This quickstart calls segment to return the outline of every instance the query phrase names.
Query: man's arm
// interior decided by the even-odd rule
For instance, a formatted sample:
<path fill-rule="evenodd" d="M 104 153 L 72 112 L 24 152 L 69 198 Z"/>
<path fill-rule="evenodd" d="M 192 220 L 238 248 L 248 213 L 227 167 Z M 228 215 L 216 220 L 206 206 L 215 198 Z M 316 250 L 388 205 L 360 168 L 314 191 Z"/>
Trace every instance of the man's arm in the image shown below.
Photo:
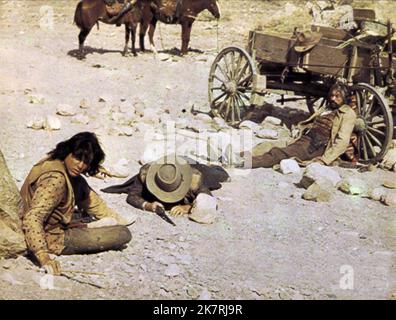
<path fill-rule="evenodd" d="M 347 112 L 343 113 L 341 121 L 340 128 L 333 143 L 331 147 L 327 149 L 321 159 L 326 165 L 328 165 L 338 158 L 341 155 L 345 152 L 349 144 L 350 140 L 354 127 L 356 119 L 356 113 L 350 108 Z"/>
<path fill-rule="evenodd" d="M 51 172 L 42 175 L 37 182 L 37 187 L 34 193 L 30 209 L 27 211 L 22 220 L 22 225 L 28 247 L 37 259 L 41 267 L 42 266 L 51 265 L 54 274 L 58 274 L 59 270 L 59 264 L 55 260 L 51 260 L 49 256 L 49 252 L 45 236 L 44 223 L 59 204 L 61 202 L 67 191 L 67 187 L 64 175 L 57 172 Z"/>

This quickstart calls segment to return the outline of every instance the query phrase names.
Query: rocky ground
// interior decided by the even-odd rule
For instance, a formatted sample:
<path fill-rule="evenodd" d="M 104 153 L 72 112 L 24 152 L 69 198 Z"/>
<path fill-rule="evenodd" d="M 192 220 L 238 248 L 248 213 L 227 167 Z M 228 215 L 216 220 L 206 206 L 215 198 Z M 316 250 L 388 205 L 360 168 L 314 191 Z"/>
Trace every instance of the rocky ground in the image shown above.
<path fill-rule="evenodd" d="M 328 203 L 302 200 L 305 189 L 296 186 L 303 174 L 303 170 L 288 175 L 272 169 L 228 170 L 232 179 L 214 194 L 218 202 L 218 210 L 214 224 L 198 224 L 184 217 L 175 218 L 176 228 L 156 216 L 133 208 L 125 202 L 125 195 L 100 194 L 104 199 L 122 215 L 136 217 L 136 222 L 130 228 L 134 238 L 125 250 L 84 256 L 58 257 L 64 269 L 98 273 L 94 274 L 70 273 L 70 277 L 55 277 L 52 286 L 36 266 L 25 257 L 0 261 L 0 299 L 313 299 L 387 299 L 395 297 L 395 208 L 375 200 L 371 190 L 380 187 L 380 194 L 395 192 L 381 186 L 386 181 L 395 181 L 394 172 L 379 169 L 363 173 L 356 170 L 333 167 L 333 171 L 344 179 L 352 176 L 362 188 L 355 196 L 333 189 Z M 219 48 L 231 44 L 245 45 L 249 30 L 261 25 L 273 27 L 284 12 L 287 21 L 293 20 L 283 8 L 284 2 L 222 0 L 223 17 L 218 25 L 205 14 L 194 24 L 190 46 L 195 50 L 185 57 L 169 54 L 180 45 L 179 27 L 161 25 L 156 34 L 156 43 L 162 54 L 156 60 L 152 53 L 138 53 L 138 57 L 122 57 L 123 29 L 102 24 L 89 35 L 86 44 L 90 49 L 85 61 L 75 59 L 78 29 L 71 22 L 76 1 L 0 1 L 1 30 L 0 41 L 0 147 L 19 188 L 33 164 L 59 142 L 81 131 L 94 131 L 99 136 L 107 155 L 105 165 L 113 170 L 130 176 L 138 171 L 140 162 L 154 157 L 153 145 L 161 145 L 163 125 L 173 120 L 181 133 L 210 132 L 215 137 L 221 132 L 234 132 L 200 114 L 195 116 L 190 113 L 191 107 L 207 112 L 207 81 L 210 66 Z M 276 130 L 278 139 L 267 140 L 254 137 L 252 143 L 285 141 L 290 133 L 282 126 L 265 122 L 252 129 Z M 306 106 L 295 104 L 286 109 L 277 105 L 269 107 L 273 115 L 287 117 L 293 109 L 299 116 L 306 111 Z M 89 178 L 89 182 L 96 190 L 125 180 L 115 178 L 103 180 Z M 53 27 L 42 19 L 52 9 Z M 47 130 L 40 130 L 27 127 L 42 127 L 47 116 Z M 293 31 L 283 22 L 283 31 Z"/>

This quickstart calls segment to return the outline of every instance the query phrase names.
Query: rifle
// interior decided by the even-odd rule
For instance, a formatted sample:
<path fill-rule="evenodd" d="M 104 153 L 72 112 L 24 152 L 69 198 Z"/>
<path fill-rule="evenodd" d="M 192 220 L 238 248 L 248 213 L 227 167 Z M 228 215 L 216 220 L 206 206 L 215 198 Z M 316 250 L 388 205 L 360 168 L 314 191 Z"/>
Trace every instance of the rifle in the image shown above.
<path fill-rule="evenodd" d="M 160 206 L 157 206 L 155 210 L 155 213 L 164 220 L 169 223 L 173 225 L 174 226 L 176 226 L 176 224 L 167 216 L 164 208 Z"/>

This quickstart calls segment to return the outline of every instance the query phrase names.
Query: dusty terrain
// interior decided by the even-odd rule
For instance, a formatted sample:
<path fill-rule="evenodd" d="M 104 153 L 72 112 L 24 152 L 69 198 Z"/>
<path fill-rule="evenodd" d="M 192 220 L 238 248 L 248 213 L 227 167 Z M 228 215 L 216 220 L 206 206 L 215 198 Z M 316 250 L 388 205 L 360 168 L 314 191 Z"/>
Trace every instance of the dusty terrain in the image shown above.
<path fill-rule="evenodd" d="M 60 257 L 59 261 L 65 269 L 100 272 L 104 275 L 73 275 L 74 280 L 58 276 L 54 281 L 55 290 L 48 290 L 39 285 L 43 273 L 25 257 L 0 262 L 0 299 L 7 299 L 315 299 L 388 299 L 395 296 L 395 209 L 369 199 L 346 195 L 337 190 L 329 203 L 308 202 L 300 198 L 303 191 L 295 186 L 302 175 L 284 175 L 271 169 L 257 169 L 244 176 L 230 170 L 231 180 L 215 193 L 219 206 L 217 221 L 210 225 L 197 224 L 183 217 L 175 219 L 177 226 L 173 227 L 154 215 L 137 210 L 125 202 L 125 195 L 101 194 L 108 203 L 124 216 L 134 215 L 138 220 L 130 228 L 134 238 L 125 250 L 85 256 Z M 0 1 L 0 147 L 19 188 L 33 164 L 59 142 L 81 131 L 93 131 L 97 133 L 107 154 L 105 165 L 112 167 L 121 158 L 128 160 L 127 167 L 131 175 L 137 172 L 140 158 L 149 142 L 144 140 L 144 130 L 134 131 L 132 136 L 119 136 L 111 130 L 117 124 L 111 117 L 111 110 L 137 105 L 169 112 L 173 120 L 194 118 L 189 112 L 192 105 L 201 110 L 207 110 L 207 80 L 210 66 L 219 48 L 232 44 L 244 45 L 249 30 L 263 20 L 273 26 L 272 18 L 282 9 L 282 2 L 222 0 L 222 16 L 217 37 L 216 23 L 205 14 L 194 24 L 190 46 L 197 50 L 184 57 L 174 56 L 165 61 L 154 59 L 152 52 L 138 53 L 138 57 L 122 57 L 121 52 L 124 40 L 123 29 L 101 24 L 99 30 L 94 29 L 87 39 L 89 53 L 83 62 L 75 58 L 78 29 L 71 23 L 76 1 Z M 89 124 L 72 123 L 69 117 L 58 116 L 63 127 L 57 131 L 35 130 L 26 127 L 26 123 L 35 117 L 54 115 L 59 104 L 75 105 L 79 113 L 88 115 Z M 180 27 L 161 25 L 156 34 L 157 47 L 163 52 L 180 46 Z M 392 172 L 380 170 L 364 173 L 345 169 L 335 168 L 343 176 L 357 176 L 373 186 L 380 186 L 383 180 L 392 177 Z M 43 4 L 52 6 L 54 15 L 53 28 L 40 27 L 40 8 Z M 341 289 L 343 266 L 353 271 L 353 288 Z M 123 180 L 113 178 L 105 181 L 89 177 L 89 182 L 96 190 Z M 29 103 L 30 95 L 42 96 L 44 103 Z M 81 99 L 88 101 L 88 109 L 78 109 Z M 283 24 L 284 31 L 293 31 Z M 285 20 L 294 21 L 289 15 Z"/>

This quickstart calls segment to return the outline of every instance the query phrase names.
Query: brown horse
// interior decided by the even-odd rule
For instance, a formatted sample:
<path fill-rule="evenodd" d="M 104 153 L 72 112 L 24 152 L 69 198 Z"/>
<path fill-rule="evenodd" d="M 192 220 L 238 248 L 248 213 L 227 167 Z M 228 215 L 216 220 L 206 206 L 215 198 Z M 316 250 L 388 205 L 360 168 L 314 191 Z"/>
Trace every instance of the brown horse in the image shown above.
<path fill-rule="evenodd" d="M 125 24 L 125 44 L 123 52 L 124 57 L 128 52 L 128 44 L 131 34 L 132 38 L 132 44 L 131 49 L 134 56 L 137 56 L 135 46 L 137 24 L 141 21 L 142 15 L 142 6 L 140 1 L 132 1 L 133 5 L 132 9 L 128 11 L 121 17 L 115 21 L 108 11 L 104 0 L 81 0 L 77 5 L 74 17 L 74 21 L 79 28 L 80 32 L 78 37 L 79 41 L 79 47 L 78 58 L 80 59 L 84 58 L 83 49 L 85 40 L 88 35 L 95 24 L 102 22 L 108 24 Z"/>
<path fill-rule="evenodd" d="M 220 8 L 217 0 L 163 0 L 145 1 L 143 0 L 142 15 L 142 20 L 139 33 L 141 50 L 145 51 L 144 38 L 148 28 L 149 39 L 152 50 L 156 53 L 156 51 L 153 39 L 157 21 L 160 21 L 167 24 L 180 24 L 182 29 L 181 55 L 187 54 L 192 26 L 199 13 L 207 9 L 216 19 L 220 19 Z M 155 8 L 153 11 L 153 2 Z"/>

